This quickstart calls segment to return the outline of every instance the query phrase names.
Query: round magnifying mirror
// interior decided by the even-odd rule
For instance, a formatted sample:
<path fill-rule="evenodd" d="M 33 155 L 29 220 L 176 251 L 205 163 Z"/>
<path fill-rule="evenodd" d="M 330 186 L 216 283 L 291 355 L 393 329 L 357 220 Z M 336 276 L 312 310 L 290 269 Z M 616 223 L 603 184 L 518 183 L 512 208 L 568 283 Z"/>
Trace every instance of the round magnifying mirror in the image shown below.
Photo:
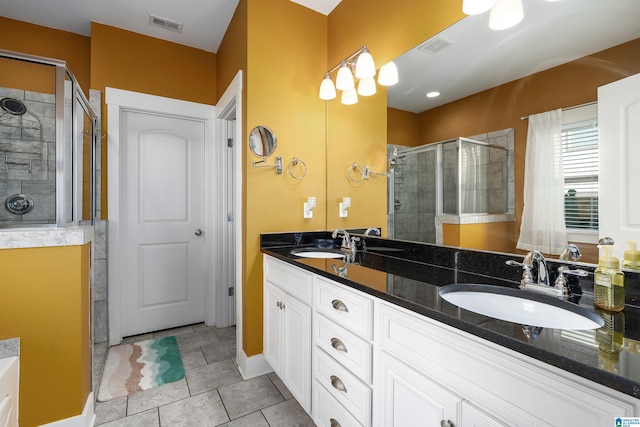
<path fill-rule="evenodd" d="M 268 157 L 273 153 L 276 147 L 277 143 L 276 137 L 270 129 L 264 126 L 257 126 L 252 129 L 249 138 L 249 144 L 251 152 L 258 157 Z"/>

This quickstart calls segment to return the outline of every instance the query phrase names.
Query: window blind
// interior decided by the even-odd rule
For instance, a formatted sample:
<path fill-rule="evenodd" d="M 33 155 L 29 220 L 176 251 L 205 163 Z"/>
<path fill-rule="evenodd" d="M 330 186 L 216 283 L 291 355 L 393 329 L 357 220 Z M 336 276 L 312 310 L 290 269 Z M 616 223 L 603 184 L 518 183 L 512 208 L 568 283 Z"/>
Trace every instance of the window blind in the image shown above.
<path fill-rule="evenodd" d="M 563 163 L 565 182 L 564 190 L 565 206 L 565 220 L 567 229 L 598 230 L 598 129 L 596 120 L 563 125 L 562 140 Z"/>

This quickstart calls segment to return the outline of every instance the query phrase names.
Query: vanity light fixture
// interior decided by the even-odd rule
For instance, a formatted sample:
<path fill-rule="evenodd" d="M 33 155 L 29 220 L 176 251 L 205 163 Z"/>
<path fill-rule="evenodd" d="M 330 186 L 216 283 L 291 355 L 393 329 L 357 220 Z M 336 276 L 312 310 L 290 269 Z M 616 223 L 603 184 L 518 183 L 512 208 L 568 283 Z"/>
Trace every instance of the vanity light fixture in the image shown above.
<path fill-rule="evenodd" d="M 358 102 L 358 95 L 363 96 L 373 96 L 376 92 L 376 84 L 375 80 L 376 70 L 374 60 L 366 46 L 362 47 L 325 73 L 325 75 L 320 87 L 319 96 L 321 100 L 331 100 L 337 97 L 336 89 L 342 91 L 341 98 L 341 102 L 346 105 L 352 105 Z M 398 73 L 396 65 L 391 61 L 381 67 L 378 77 L 378 84 L 385 86 L 389 86 L 398 83 Z M 331 78 L 331 73 L 338 69 L 335 85 Z M 355 78 L 359 79 L 356 90 Z"/>
<path fill-rule="evenodd" d="M 348 210 L 351 205 L 351 198 L 349 197 L 343 197 L 341 202 L 339 204 L 339 217 L 348 217 Z"/>
<path fill-rule="evenodd" d="M 306 202 L 304 204 L 304 218 L 313 218 L 313 210 L 316 206 L 316 197 L 308 197 Z"/>

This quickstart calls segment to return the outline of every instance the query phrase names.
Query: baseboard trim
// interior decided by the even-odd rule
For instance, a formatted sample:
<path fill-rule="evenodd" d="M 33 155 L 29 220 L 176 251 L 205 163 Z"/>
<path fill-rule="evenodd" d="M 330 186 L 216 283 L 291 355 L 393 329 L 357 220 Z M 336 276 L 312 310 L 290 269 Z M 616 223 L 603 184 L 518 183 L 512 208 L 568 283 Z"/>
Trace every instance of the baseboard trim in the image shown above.
<path fill-rule="evenodd" d="M 88 396 L 82 414 L 72 417 L 46 424 L 40 427 L 93 427 L 95 422 L 94 401 L 94 395 L 92 391 Z"/>
<path fill-rule="evenodd" d="M 246 354 L 241 348 L 238 352 L 237 362 L 238 368 L 243 379 L 245 380 L 257 377 L 274 371 L 266 361 L 262 353 L 249 357 Z"/>

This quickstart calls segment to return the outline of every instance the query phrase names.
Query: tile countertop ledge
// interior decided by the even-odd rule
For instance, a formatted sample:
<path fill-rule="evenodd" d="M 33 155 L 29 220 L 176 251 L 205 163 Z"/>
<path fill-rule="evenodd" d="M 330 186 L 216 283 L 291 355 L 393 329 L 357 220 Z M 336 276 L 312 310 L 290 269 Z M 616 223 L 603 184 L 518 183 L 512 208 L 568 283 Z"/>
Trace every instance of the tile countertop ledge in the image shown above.
<path fill-rule="evenodd" d="M 69 246 L 83 245 L 92 241 L 94 237 L 94 233 L 93 226 L 77 226 L 75 227 L 53 228 L 31 228 L 9 229 L 0 229 L 0 249 L 8 249 L 31 248 L 46 247 Z"/>
<path fill-rule="evenodd" d="M 595 338 L 595 331 L 575 331 L 552 329 L 543 329 L 536 338 L 530 339 L 524 334 L 522 325 L 483 316 L 457 307 L 440 298 L 437 291 L 440 286 L 453 283 L 481 283 L 517 287 L 518 281 L 494 277 L 505 271 L 512 272 L 512 267 L 503 268 L 504 260 L 519 257 L 514 255 L 423 245 L 386 239 L 367 239 L 371 244 L 388 246 L 383 254 L 373 252 L 358 252 L 354 263 L 349 264 L 346 278 L 334 272 L 333 265 L 342 266 L 342 260 L 328 259 L 299 258 L 289 253 L 293 247 L 309 246 L 308 234 L 317 239 L 320 232 L 310 233 L 288 233 L 297 238 L 294 243 L 281 235 L 261 235 L 261 252 L 301 268 L 474 335 L 574 374 L 636 398 L 640 398 L 640 308 L 628 304 L 623 312 L 625 324 L 625 344 L 615 371 L 611 372 L 611 366 L 603 362 Z M 470 264 L 469 258 L 474 258 L 476 263 L 486 263 L 489 256 L 491 265 L 482 267 L 495 274 L 483 274 L 462 269 L 465 263 Z M 580 306 L 594 311 L 592 294 L 587 289 L 580 300 Z M 420 251 L 427 262 L 411 261 Z M 447 252 L 456 254 L 452 257 L 442 255 Z M 402 245 L 407 245 L 407 251 L 402 251 Z M 517 278 L 520 273 L 516 268 L 515 273 Z M 416 244 L 423 247 L 416 250 Z"/>

